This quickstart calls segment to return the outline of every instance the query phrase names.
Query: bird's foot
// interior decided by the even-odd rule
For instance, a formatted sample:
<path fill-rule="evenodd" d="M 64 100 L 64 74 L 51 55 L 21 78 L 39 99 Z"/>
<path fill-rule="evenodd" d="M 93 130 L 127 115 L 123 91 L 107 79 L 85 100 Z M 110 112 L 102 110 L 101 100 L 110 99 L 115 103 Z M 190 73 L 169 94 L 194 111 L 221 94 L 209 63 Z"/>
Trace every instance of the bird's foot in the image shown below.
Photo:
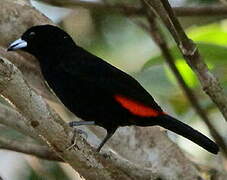
<path fill-rule="evenodd" d="M 71 142 L 72 144 L 65 150 L 71 150 L 71 149 L 76 147 L 76 135 L 78 134 L 82 136 L 84 136 L 85 140 L 86 139 L 88 138 L 88 134 L 82 130 L 80 129 L 73 129 L 73 136 Z M 78 146 L 77 148 L 79 149 Z"/>
<path fill-rule="evenodd" d="M 71 142 L 73 143 L 67 148 L 65 149 L 68 151 L 72 150 L 71 149 L 75 148 L 76 145 L 76 141 L 75 140 Z M 77 146 L 77 148 L 78 148 L 78 147 Z"/>
<path fill-rule="evenodd" d="M 70 128 L 71 127 L 85 125 L 93 125 L 96 123 L 93 121 L 73 121 L 69 122 L 69 124 Z"/>

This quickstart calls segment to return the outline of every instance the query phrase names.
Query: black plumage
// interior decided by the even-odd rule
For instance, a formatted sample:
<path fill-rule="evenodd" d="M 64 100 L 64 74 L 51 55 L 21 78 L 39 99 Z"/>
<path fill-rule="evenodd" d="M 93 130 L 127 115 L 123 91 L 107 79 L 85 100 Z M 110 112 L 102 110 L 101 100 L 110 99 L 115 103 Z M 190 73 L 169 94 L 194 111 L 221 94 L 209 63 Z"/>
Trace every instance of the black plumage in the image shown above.
<path fill-rule="evenodd" d="M 98 57 L 93 55 L 75 44 L 71 37 L 65 32 L 59 28 L 51 25 L 44 25 L 40 26 L 35 26 L 27 30 L 20 39 L 11 44 L 9 50 L 21 49 L 34 55 L 39 61 L 43 75 L 49 85 L 65 106 L 76 115 L 86 121 L 84 122 L 74 122 L 70 123 L 71 126 L 85 124 L 87 120 L 91 124 L 99 125 L 107 130 L 107 135 L 100 145 L 98 151 L 112 135 L 119 126 L 127 126 L 131 125 L 146 126 L 158 125 L 168 129 L 189 139 L 202 147 L 208 151 L 216 154 L 219 149 L 215 143 L 197 131 L 185 124 L 166 114 L 162 110 L 149 93 L 132 77 L 120 70 L 104 61 Z"/>

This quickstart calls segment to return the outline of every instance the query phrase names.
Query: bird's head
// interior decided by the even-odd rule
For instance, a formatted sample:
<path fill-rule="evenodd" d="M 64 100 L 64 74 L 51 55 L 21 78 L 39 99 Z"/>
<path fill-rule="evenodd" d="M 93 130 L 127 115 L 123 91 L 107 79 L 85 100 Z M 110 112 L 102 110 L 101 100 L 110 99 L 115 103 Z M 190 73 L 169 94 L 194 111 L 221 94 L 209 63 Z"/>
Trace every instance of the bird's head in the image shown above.
<path fill-rule="evenodd" d="M 41 25 L 37 26 L 34 26 L 30 28 L 25 32 L 23 34 L 19 39 L 10 44 L 9 48 L 8 46 L 8 51 L 12 51 L 15 50 L 20 49 L 29 53 L 30 53 L 35 56 L 40 60 L 45 57 L 48 57 L 53 55 L 57 56 L 59 54 L 63 54 L 68 53 L 66 52 L 72 48 L 69 47 L 74 47 L 75 45 L 74 41 L 72 39 L 66 32 L 55 26 L 49 25 Z"/>

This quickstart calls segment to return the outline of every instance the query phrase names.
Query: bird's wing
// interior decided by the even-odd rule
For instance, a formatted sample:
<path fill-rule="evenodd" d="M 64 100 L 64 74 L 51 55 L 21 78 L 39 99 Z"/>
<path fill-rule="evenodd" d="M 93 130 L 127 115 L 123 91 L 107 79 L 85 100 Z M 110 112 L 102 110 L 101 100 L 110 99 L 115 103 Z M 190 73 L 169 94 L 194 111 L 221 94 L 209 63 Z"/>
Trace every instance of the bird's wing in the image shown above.
<path fill-rule="evenodd" d="M 93 84 L 104 92 L 108 92 L 115 100 L 125 108 L 134 113 L 143 116 L 154 116 L 158 113 L 163 111 L 161 109 L 150 94 L 133 78 L 124 72 L 118 69 L 110 64 L 95 56 L 89 53 L 82 53 L 84 57 L 78 57 L 78 53 L 75 58 L 79 58 L 83 59 L 78 61 L 76 60 L 71 60 L 70 63 L 63 63 L 63 66 L 69 66 L 63 68 L 69 76 L 79 77 L 89 84 Z"/>

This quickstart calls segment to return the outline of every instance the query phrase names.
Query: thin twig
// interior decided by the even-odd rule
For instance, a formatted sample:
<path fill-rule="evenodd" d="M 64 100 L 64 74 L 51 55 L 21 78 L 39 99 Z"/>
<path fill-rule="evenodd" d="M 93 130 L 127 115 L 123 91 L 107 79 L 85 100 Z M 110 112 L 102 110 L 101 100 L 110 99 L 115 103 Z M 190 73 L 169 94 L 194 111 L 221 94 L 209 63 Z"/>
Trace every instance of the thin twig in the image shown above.
<path fill-rule="evenodd" d="M 168 13 L 171 21 L 177 32 L 179 40 L 178 44 L 182 45 L 182 47 L 178 47 L 182 50 L 181 51 L 187 62 L 197 75 L 205 92 L 206 92 L 217 106 L 222 113 L 226 120 L 227 120 L 227 98 L 224 93 L 222 88 L 219 83 L 217 79 L 209 70 L 203 59 L 200 54 L 196 46 L 193 42 L 193 41 L 188 38 L 179 22 L 175 16 L 168 1 L 169 0 L 161 0 L 162 3 L 164 7 Z"/>
<path fill-rule="evenodd" d="M 190 89 L 180 73 L 176 66 L 174 62 L 174 59 L 169 50 L 167 44 L 161 31 L 157 25 L 156 19 L 154 14 L 147 14 L 147 18 L 150 24 L 150 31 L 147 33 L 150 33 L 154 40 L 161 50 L 165 60 L 174 74 L 179 84 L 182 88 L 186 96 L 193 107 L 198 114 L 203 120 L 207 126 L 210 132 L 210 133 L 215 140 L 220 146 L 223 151 L 224 154 L 227 158 L 227 147 L 224 140 L 210 121 L 210 120 L 205 112 L 202 108 L 197 99 L 196 96 L 191 89 Z"/>
<path fill-rule="evenodd" d="M 77 0 L 78 1 L 70 0 L 63 1 L 55 0 L 35 0 L 45 3 L 56 6 L 63 7 L 71 8 L 78 7 L 82 7 L 90 9 L 96 9 L 121 13 L 133 16 L 136 16 L 145 15 L 145 11 L 139 6 L 132 5 L 128 4 L 109 4 L 101 2 L 93 2 Z M 224 6 L 219 4 L 214 4 L 216 5 L 210 5 L 191 7 L 173 7 L 173 9 L 177 16 L 181 17 L 194 16 L 218 16 L 227 15 L 227 7 Z"/>
<path fill-rule="evenodd" d="M 199 79 L 203 89 L 210 97 L 215 104 L 216 104 L 226 120 L 227 120 L 227 98 L 224 93 L 217 79 L 209 70 L 203 59 L 200 54 L 196 46 L 193 42 L 193 41 L 188 38 L 185 33 L 179 22 L 175 16 L 168 1 L 166 0 L 144 0 L 148 6 L 149 6 L 151 11 L 154 12 L 159 15 L 159 16 L 167 27 L 175 40 L 180 50 L 186 61 L 189 65 L 194 71 Z"/>
<path fill-rule="evenodd" d="M 127 4 L 109 4 L 101 2 L 84 1 L 78 0 L 79 1 L 69 0 L 62 1 L 56 0 L 35 0 L 38 1 L 52 5 L 62 7 L 72 8 L 77 7 L 82 7 L 91 9 L 95 9 L 107 11 L 107 12 L 112 11 L 123 13 L 129 15 L 141 15 L 145 13 L 141 12 L 144 10 L 138 6 Z"/>

